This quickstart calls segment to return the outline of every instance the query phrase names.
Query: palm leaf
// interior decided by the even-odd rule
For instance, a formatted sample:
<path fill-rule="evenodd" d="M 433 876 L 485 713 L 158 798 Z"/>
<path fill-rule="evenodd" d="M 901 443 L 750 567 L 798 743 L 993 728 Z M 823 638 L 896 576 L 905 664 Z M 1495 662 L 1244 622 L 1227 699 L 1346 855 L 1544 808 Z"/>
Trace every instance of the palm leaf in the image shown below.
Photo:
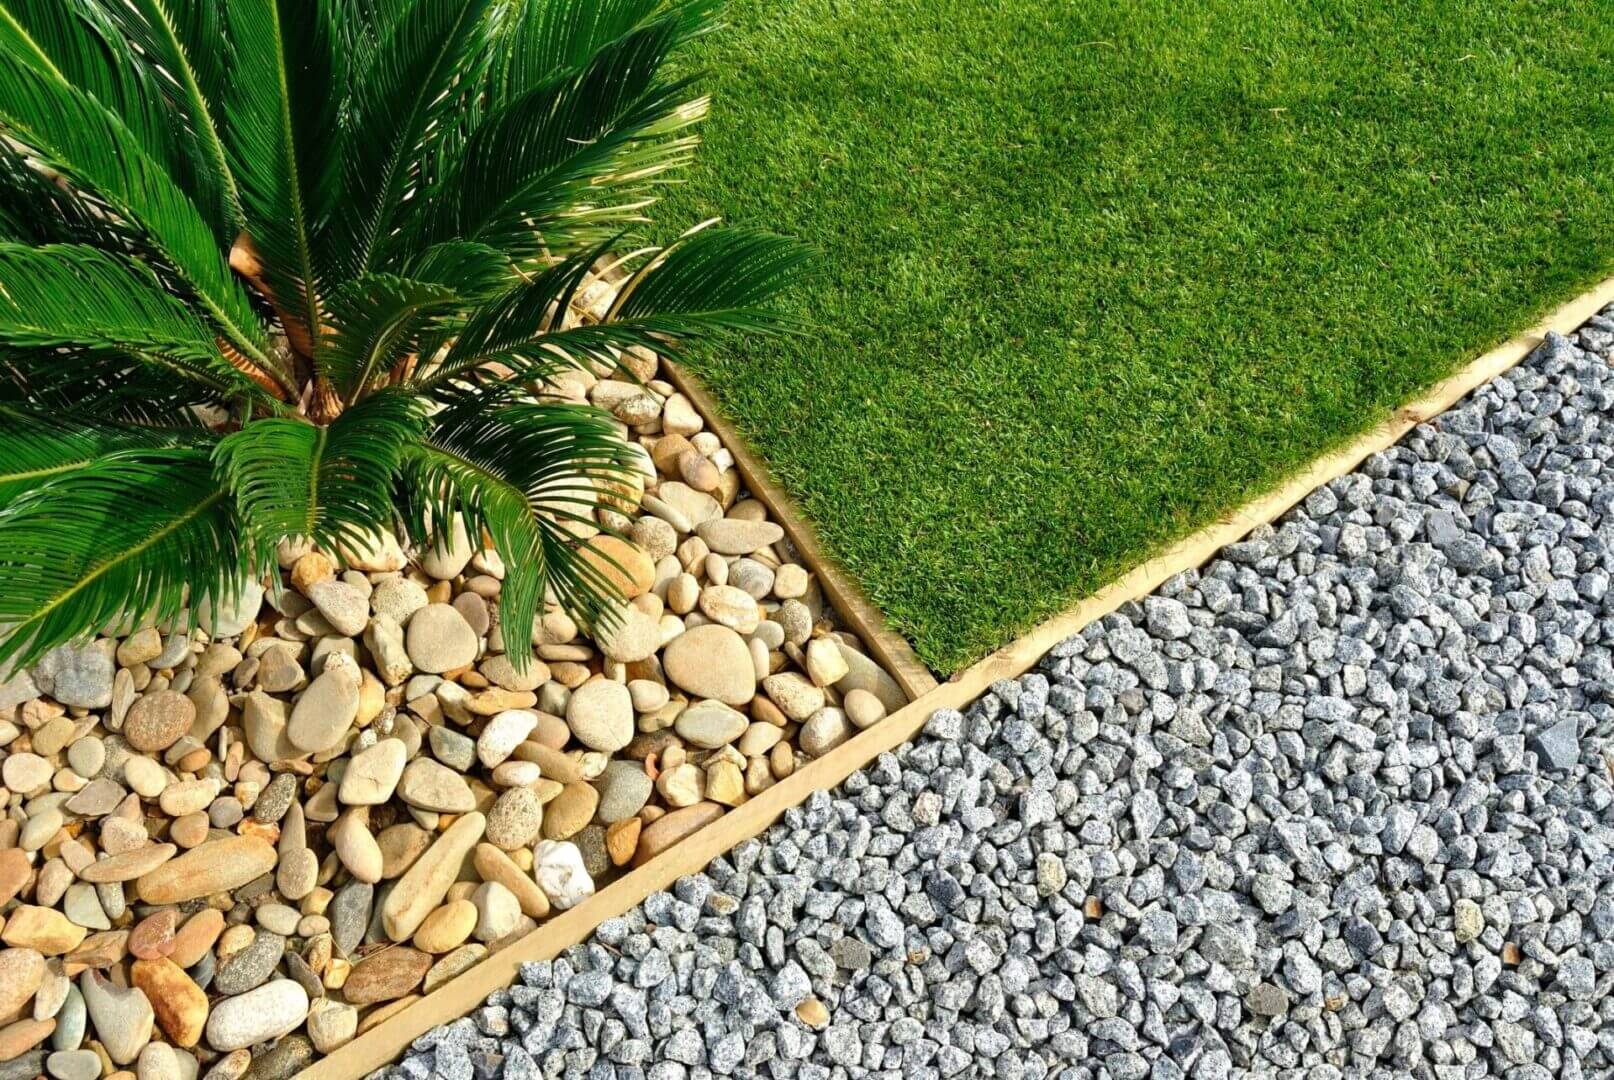
<path fill-rule="evenodd" d="M 16 406 L 0 404 L 0 506 L 5 506 L 21 496 L 71 472 L 82 470 L 112 451 L 174 445 L 180 440 L 178 433 L 131 426 L 93 423 L 47 415 Z"/>
<path fill-rule="evenodd" d="M 576 361 L 573 356 L 552 352 L 545 347 L 545 337 L 560 323 L 569 303 L 586 278 L 590 267 L 609 245 L 601 245 L 585 253 L 552 265 L 516 288 L 472 311 L 440 362 L 421 374 L 414 384 L 423 388 L 443 385 L 484 367 L 500 364 L 522 372 L 522 381 L 545 377 L 549 371 Z"/>
<path fill-rule="evenodd" d="M 148 66 L 137 57 L 104 8 L 87 0 L 0 0 L 0 49 L 45 76 L 74 86 L 120 118 L 149 155 L 173 168 L 181 162 L 172 126 L 168 121 L 163 95 Z"/>
<path fill-rule="evenodd" d="M 163 622 L 179 615 L 189 588 L 219 596 L 234 592 L 251 571 L 253 561 L 239 535 L 235 513 L 227 494 L 215 482 L 206 448 L 176 447 L 119 451 L 46 484 L 0 511 L 0 618 L 0 668 L 27 666 L 48 650 L 136 612 Z"/>
<path fill-rule="evenodd" d="M 113 0 L 104 4 L 105 11 L 131 41 L 168 76 L 158 84 L 187 123 L 188 135 L 194 140 L 214 198 L 217 222 L 231 240 L 242 225 L 239 197 L 220 132 L 228 61 L 220 10 L 216 0 Z"/>
<path fill-rule="evenodd" d="M 402 276 L 451 288 L 463 298 L 477 299 L 501 293 L 518 277 L 514 264 L 499 250 L 490 246 L 466 241 L 450 240 L 426 248 L 407 262 Z"/>
<path fill-rule="evenodd" d="M 93 351 L 74 352 L 69 359 L 59 350 L 27 349 L 0 351 L 0 401 L 48 413 L 73 416 L 98 423 L 122 423 L 161 428 L 199 428 L 202 422 L 194 407 L 204 405 L 227 409 L 241 404 L 233 396 L 187 379 L 175 378 L 169 369 L 121 352 Z"/>
<path fill-rule="evenodd" d="M 533 404 L 512 400 L 509 387 L 471 390 L 433 418 L 436 425 L 426 440 L 406 450 L 400 503 L 410 537 L 421 547 L 434 542 L 433 522 L 448 522 L 459 512 L 472 536 L 486 534 L 503 558 L 507 569 L 500 597 L 501 624 L 507 653 L 520 670 L 530 661 L 532 623 L 549 589 L 559 604 L 588 626 L 610 617 L 621 594 L 595 563 L 581 557 L 562 523 L 588 520 L 600 501 L 600 485 L 618 481 L 636 467 L 610 416 L 588 407 L 568 404 Z"/>
<path fill-rule="evenodd" d="M 801 321 L 764 306 L 784 289 L 801 281 L 814 257 L 811 249 L 790 239 L 760 231 L 737 228 L 709 228 L 687 235 L 666 249 L 650 251 L 641 269 L 626 280 L 604 322 L 562 328 L 562 315 L 600 253 L 598 249 L 559 264 L 472 315 L 439 364 L 417 381 L 425 389 L 493 371 L 519 382 L 543 381 L 562 369 L 594 362 L 614 363 L 617 351 L 636 346 L 675 355 L 686 342 L 728 332 L 767 334 L 802 330 Z"/>
<path fill-rule="evenodd" d="M 688 161 L 697 140 L 677 135 L 705 116 L 706 99 L 690 99 L 688 83 L 657 84 L 655 75 L 675 40 L 672 28 L 657 23 L 600 51 L 585 68 L 522 94 L 485 118 L 455 154 L 456 166 L 422 204 L 418 234 L 426 243 L 459 238 L 493 246 L 516 258 L 539 254 L 562 257 L 619 232 L 625 222 L 640 221 L 653 178 Z"/>
<path fill-rule="evenodd" d="M 0 121 L 43 162 L 68 176 L 75 184 L 93 191 L 122 217 L 140 227 L 235 348 L 267 371 L 275 366 L 267 353 L 266 338 L 243 289 L 230 274 L 210 227 L 161 162 L 149 155 L 123 122 L 84 93 L 5 54 L 0 56 Z"/>
<path fill-rule="evenodd" d="M 428 129 L 440 120 L 445 106 L 454 101 L 447 91 L 456 80 L 475 81 L 467 68 L 478 61 L 479 52 L 465 50 L 492 0 L 416 0 L 352 77 L 352 136 L 346 140 L 345 212 L 336 222 L 342 243 L 341 256 L 344 273 L 357 276 L 378 267 L 377 256 L 392 227 L 404 194 L 418 183 L 418 164 Z"/>
<path fill-rule="evenodd" d="M 31 166 L 24 157 L 4 141 L 0 141 L 0 240 L 32 244 L 67 243 L 85 243 L 109 249 L 121 250 L 139 247 L 138 234 L 131 231 L 72 187 L 58 184 Z"/>
<path fill-rule="evenodd" d="M 503 101 L 586 66 L 601 49 L 652 23 L 666 23 L 673 32 L 672 43 L 679 44 L 714 28 L 721 3 L 710 0 L 690 0 L 669 4 L 661 0 L 551 0 L 516 5 L 515 13 L 498 39 L 499 53 L 493 69 L 496 100 Z"/>
<path fill-rule="evenodd" d="M 332 332 L 320 351 L 320 367 L 351 403 L 358 399 L 381 373 L 389 371 L 395 363 L 414 348 L 429 313 L 453 304 L 457 296 L 448 287 L 384 274 L 367 274 L 338 288 L 331 294 L 329 308 Z"/>
<path fill-rule="evenodd" d="M 327 550 L 358 543 L 378 529 L 393 526 L 392 497 L 405 447 L 419 440 L 423 425 L 423 403 L 415 396 L 396 391 L 378 393 L 345 410 L 331 425 L 319 427 L 295 418 L 258 420 L 221 439 L 214 454 L 218 483 L 232 494 L 255 540 L 268 545 L 289 538 L 307 538 Z"/>
<path fill-rule="evenodd" d="M 335 140 L 345 77 L 330 0 L 226 0 L 227 21 L 235 64 L 226 99 L 226 143 L 237 180 L 249 235 L 264 267 L 266 280 L 278 306 L 317 344 L 323 337 L 322 297 L 331 267 L 318 239 L 338 197 L 340 156 Z"/>
<path fill-rule="evenodd" d="M 242 396 L 268 404 L 268 394 L 221 353 L 214 334 L 184 302 L 162 290 L 154 274 L 136 261 L 83 245 L 30 246 L 0 242 L 0 344 L 25 348 L 56 348 L 128 355 L 229 396 Z"/>

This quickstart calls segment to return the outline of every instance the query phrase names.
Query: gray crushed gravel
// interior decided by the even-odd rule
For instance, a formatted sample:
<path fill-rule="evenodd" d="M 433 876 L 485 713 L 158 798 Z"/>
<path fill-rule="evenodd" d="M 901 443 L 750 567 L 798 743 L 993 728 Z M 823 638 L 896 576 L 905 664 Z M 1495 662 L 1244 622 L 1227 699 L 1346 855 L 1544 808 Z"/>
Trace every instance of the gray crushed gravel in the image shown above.
<path fill-rule="evenodd" d="M 1211 1078 L 1235 1075 L 1568 1078 L 1614 1074 L 1614 792 L 1607 753 L 1614 730 L 1614 554 L 1611 308 L 1570 339 L 1553 336 L 1525 364 L 1217 558 L 1057 646 L 1033 674 L 997 685 L 965 713 L 937 712 L 919 739 L 786 816 L 773 830 L 623 917 L 553 962 L 523 966 L 521 980 L 469 1016 L 422 1037 L 385 1076 L 697 1080 L 720 1077 Z"/>

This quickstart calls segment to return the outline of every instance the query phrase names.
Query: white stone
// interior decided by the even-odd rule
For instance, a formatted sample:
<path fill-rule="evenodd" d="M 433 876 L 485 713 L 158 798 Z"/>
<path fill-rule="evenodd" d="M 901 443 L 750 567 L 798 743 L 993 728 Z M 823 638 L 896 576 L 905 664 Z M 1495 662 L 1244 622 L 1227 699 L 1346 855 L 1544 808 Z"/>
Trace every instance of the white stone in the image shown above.
<path fill-rule="evenodd" d="M 594 884 L 585 866 L 580 849 L 572 842 L 544 840 L 534 847 L 534 878 L 556 910 L 567 910 L 594 893 Z"/>
<path fill-rule="evenodd" d="M 538 719 L 536 714 L 527 710 L 513 709 L 499 712 L 486 724 L 476 743 L 477 756 L 483 766 L 490 769 L 505 761 L 536 726 Z"/>

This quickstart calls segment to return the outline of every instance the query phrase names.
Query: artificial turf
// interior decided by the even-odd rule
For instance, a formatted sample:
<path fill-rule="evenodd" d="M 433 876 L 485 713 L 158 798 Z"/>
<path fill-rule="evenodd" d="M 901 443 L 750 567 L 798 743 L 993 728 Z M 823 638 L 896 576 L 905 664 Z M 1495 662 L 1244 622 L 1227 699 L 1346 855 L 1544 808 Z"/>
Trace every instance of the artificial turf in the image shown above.
<path fill-rule="evenodd" d="M 657 212 L 661 221 L 722 217 L 800 235 L 824 249 L 823 276 L 794 300 L 818 329 L 804 339 L 725 350 L 697 363 L 729 413 L 816 523 L 827 545 L 931 666 L 945 674 L 971 661 L 1385 414 L 1386 410 L 1611 271 L 1614 261 L 1614 25 L 1606 6 L 1576 2 L 1408 3 L 948 0 L 736 0 L 728 29 L 699 45 L 715 102 L 700 163 Z"/>

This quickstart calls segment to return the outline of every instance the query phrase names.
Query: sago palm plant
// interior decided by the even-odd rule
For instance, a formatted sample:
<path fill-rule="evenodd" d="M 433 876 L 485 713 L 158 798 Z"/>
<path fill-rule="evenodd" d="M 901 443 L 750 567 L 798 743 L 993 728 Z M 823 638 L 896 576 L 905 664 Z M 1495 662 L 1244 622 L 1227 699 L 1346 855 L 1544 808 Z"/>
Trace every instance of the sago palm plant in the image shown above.
<path fill-rule="evenodd" d="M 732 229 L 700 229 L 663 248 L 631 240 L 659 183 L 690 158 L 706 101 L 665 65 L 674 49 L 713 26 L 712 0 L 0 0 L 0 671 L 35 661 L 46 649 L 132 616 L 167 620 L 270 570 L 279 540 L 304 537 L 333 552 L 387 529 L 429 545 L 455 513 L 501 552 L 508 568 L 501 603 L 504 642 L 518 664 L 530 657 L 531 620 L 548 593 L 586 620 L 609 610 L 609 581 L 578 553 L 567 524 L 585 519 L 635 464 L 618 426 L 605 414 L 534 391 L 568 366 L 609 364 L 630 346 L 666 352 L 713 331 L 777 331 L 788 323 L 761 306 L 803 267 L 803 250 L 780 237 Z M 627 278 L 604 319 L 580 325 L 565 315 L 590 270 L 609 258 Z"/>

